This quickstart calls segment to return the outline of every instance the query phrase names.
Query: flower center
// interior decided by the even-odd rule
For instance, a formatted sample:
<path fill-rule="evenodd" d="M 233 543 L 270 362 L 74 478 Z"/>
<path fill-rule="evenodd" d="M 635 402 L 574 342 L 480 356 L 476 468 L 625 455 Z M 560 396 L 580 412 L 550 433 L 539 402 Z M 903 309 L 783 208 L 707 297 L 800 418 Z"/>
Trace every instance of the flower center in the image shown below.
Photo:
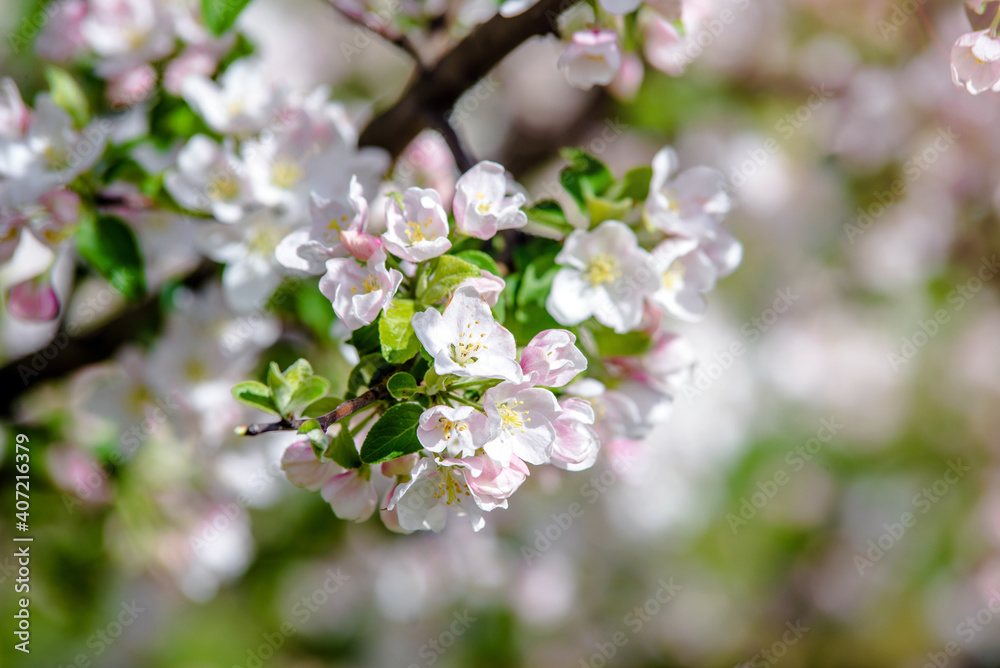
<path fill-rule="evenodd" d="M 467 485 L 463 481 L 458 478 L 458 474 L 450 470 L 441 472 L 441 478 L 438 482 L 435 494 L 435 498 L 446 498 L 446 504 L 450 505 L 459 500 L 462 495 L 470 496 L 470 492 Z"/>
<path fill-rule="evenodd" d="M 523 404 L 523 401 L 511 399 L 507 402 L 498 406 L 498 411 L 502 422 L 501 427 L 511 433 L 518 429 L 521 433 L 525 433 L 525 423 L 530 421 L 530 417 L 527 417 L 529 410 L 518 411 L 517 407 Z"/>
<path fill-rule="evenodd" d="M 468 427 L 464 422 L 452 421 L 444 417 L 439 417 L 438 421 L 439 423 L 439 428 L 443 430 L 444 437 L 447 441 L 451 439 L 453 432 L 458 432 L 467 431 Z"/>
<path fill-rule="evenodd" d="M 663 272 L 662 277 L 663 286 L 670 292 L 677 292 L 682 286 L 685 273 L 685 267 L 678 261 L 674 261 L 667 270 Z"/>
<path fill-rule="evenodd" d="M 475 206 L 478 213 L 482 215 L 486 215 L 490 213 L 493 205 L 492 201 L 486 198 L 485 193 L 480 192 L 475 195 L 477 200 L 482 200 Z"/>
<path fill-rule="evenodd" d="M 425 221 L 410 221 L 406 222 L 407 228 L 405 231 L 411 245 L 415 244 L 422 241 L 432 241 L 438 236 L 432 231 L 423 229 L 432 224 L 432 220 L 429 216 Z"/>
<path fill-rule="evenodd" d="M 611 283 L 621 276 L 618 262 L 615 258 L 608 254 L 602 253 L 594 257 L 588 262 L 584 273 L 586 278 L 591 285 L 595 287 L 607 283 Z"/>
<path fill-rule="evenodd" d="M 479 351 L 488 349 L 488 345 L 482 342 L 481 339 L 485 338 L 485 333 L 480 333 L 478 337 L 480 340 L 475 340 L 474 334 L 471 330 L 473 324 L 479 325 L 481 321 L 474 321 L 474 323 L 467 323 L 465 331 L 459 333 L 459 342 L 450 345 L 451 358 L 455 362 L 464 367 L 471 363 L 478 361 L 477 355 Z"/>
<path fill-rule="evenodd" d="M 274 163 L 272 167 L 272 181 L 278 187 L 284 189 L 288 189 L 292 187 L 300 181 L 304 175 L 304 171 L 298 164 L 291 160 L 283 159 Z"/>
<path fill-rule="evenodd" d="M 234 198 L 238 195 L 238 188 L 234 180 L 227 175 L 214 177 L 210 180 L 207 194 L 212 201 L 219 201 L 230 200 Z"/>

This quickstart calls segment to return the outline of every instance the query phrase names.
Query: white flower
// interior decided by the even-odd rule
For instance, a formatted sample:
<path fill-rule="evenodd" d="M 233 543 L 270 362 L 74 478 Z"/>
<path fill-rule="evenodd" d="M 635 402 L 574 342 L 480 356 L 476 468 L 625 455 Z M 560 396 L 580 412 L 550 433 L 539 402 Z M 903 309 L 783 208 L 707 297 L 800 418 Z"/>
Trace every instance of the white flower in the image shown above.
<path fill-rule="evenodd" d="M 412 324 L 416 336 L 433 358 L 435 371 L 440 375 L 451 374 L 467 377 L 496 378 L 519 382 L 522 377 L 522 371 L 516 360 L 516 343 L 511 333 L 495 321 L 487 303 L 473 288 L 458 288 L 443 314 L 432 308 L 413 315 Z"/>
<path fill-rule="evenodd" d="M 507 467 L 501 467 L 488 456 L 484 454 L 457 460 L 466 466 L 465 480 L 476 504 L 483 510 L 489 512 L 496 508 L 508 508 L 507 500 L 523 483 L 529 475 L 529 471 L 525 463 L 516 457 L 512 457 Z"/>
<path fill-rule="evenodd" d="M 577 397 L 568 397 L 560 401 L 561 411 L 553 422 L 556 434 L 553 446 L 551 463 L 560 468 L 572 471 L 577 471 L 589 468 L 596 462 L 601 444 L 599 437 L 592 427 L 595 421 L 594 407 L 587 400 Z"/>
<path fill-rule="evenodd" d="M 678 234 L 688 236 L 699 236 L 720 222 L 731 207 L 731 201 L 724 187 L 724 178 L 718 171 L 705 167 L 694 167 L 677 175 L 679 160 L 675 151 L 670 147 L 665 147 L 657 153 L 652 162 L 653 174 L 645 210 L 646 215 L 654 226 L 669 234 Z"/>
<path fill-rule="evenodd" d="M 448 457 L 471 456 L 489 440 L 490 433 L 488 420 L 484 414 L 470 406 L 451 407 L 439 405 L 424 411 L 420 418 L 417 433 L 420 443 L 426 450 L 436 453 L 446 452 Z"/>
<path fill-rule="evenodd" d="M 439 532 L 445 527 L 449 507 L 460 516 L 468 516 L 475 531 L 481 530 L 485 525 L 481 509 L 473 497 L 459 460 L 447 460 L 447 464 L 428 457 L 420 458 L 412 471 L 410 479 L 397 485 L 386 510 L 396 510 L 399 527 L 407 531 L 428 530 Z"/>
<path fill-rule="evenodd" d="M 321 495 L 331 506 L 336 516 L 342 519 L 358 522 L 366 521 L 374 512 L 378 504 L 378 496 L 369 474 L 358 469 L 352 469 L 331 477 L 322 487 Z"/>
<path fill-rule="evenodd" d="M 1000 86 L 1000 39 L 990 36 L 988 29 L 962 34 L 953 45 L 950 55 L 952 79 L 957 86 L 965 87 L 970 94 L 977 95 L 990 89 L 997 90 Z"/>
<path fill-rule="evenodd" d="M 368 226 L 369 205 L 363 194 L 363 188 L 356 177 L 352 177 L 346 197 L 328 199 L 315 192 L 311 194 L 310 211 L 311 227 L 298 230 L 289 235 L 279 244 L 276 254 L 279 263 L 288 268 L 316 275 L 324 273 L 327 260 L 348 255 L 341 235 L 345 232 L 364 233 Z"/>
<path fill-rule="evenodd" d="M 684 320 L 696 321 L 703 317 L 707 308 L 707 304 L 703 294 L 715 288 L 716 269 L 712 261 L 698 246 L 697 240 L 683 237 L 673 237 L 660 243 L 652 252 L 656 268 L 660 273 L 660 288 L 649 298 L 652 302 L 660 306 L 672 315 Z"/>
<path fill-rule="evenodd" d="M 4 77 L 0 82 L 0 141 L 14 141 L 22 139 L 28 129 L 31 119 L 30 111 L 22 99 L 17 86 L 10 77 Z"/>
<path fill-rule="evenodd" d="M 168 170 L 164 176 L 164 186 L 180 205 L 191 210 L 209 212 L 220 222 L 232 223 L 241 219 L 252 202 L 247 181 L 244 177 L 244 168 L 234 152 L 232 139 L 227 139 L 222 146 L 203 135 L 194 135 L 178 154 L 176 168 Z"/>
<path fill-rule="evenodd" d="M 335 313 L 348 329 L 353 331 L 374 321 L 383 308 L 390 303 L 398 288 L 402 279 L 402 274 L 395 269 L 386 269 L 385 264 L 386 257 L 384 251 L 379 250 L 370 257 L 366 265 L 361 265 L 352 258 L 335 258 L 326 262 L 327 273 L 321 278 L 319 285 L 321 292 L 332 302 Z"/>
<path fill-rule="evenodd" d="M 583 30 L 574 33 L 571 41 L 560 56 L 557 64 L 559 68 L 564 70 L 568 82 L 574 87 L 587 90 L 596 85 L 607 85 L 613 80 L 621 64 L 621 53 L 617 43 L 618 37 L 616 31 L 604 30 Z"/>
<path fill-rule="evenodd" d="M 619 221 L 605 221 L 592 231 L 577 230 L 570 234 L 564 247 L 556 257 L 556 262 L 564 267 L 555 275 L 546 306 L 551 315 L 563 325 L 576 325 L 593 316 L 601 323 L 622 334 L 634 329 L 640 324 L 643 312 L 643 299 L 657 289 L 658 283 L 650 254 L 639 247 L 635 235 L 629 227 Z"/>
<path fill-rule="evenodd" d="M 531 464 L 542 464 L 548 462 L 551 455 L 555 433 L 553 423 L 560 410 L 558 403 L 552 392 L 525 384 L 503 382 L 485 393 L 483 400 L 486 414 L 489 419 L 492 440 L 483 447 L 486 453 L 502 467 L 509 466 L 513 455 Z"/>
<path fill-rule="evenodd" d="M 561 387 L 567 384 L 581 372 L 587 369 L 587 361 L 583 354 L 575 345 L 576 339 L 575 335 L 567 330 L 554 329 L 542 331 L 534 337 L 522 351 L 520 365 L 525 375 L 533 384 L 549 387 Z"/>
<path fill-rule="evenodd" d="M 103 77 L 112 77 L 140 65 L 158 61 L 171 53 L 174 48 L 174 34 L 170 15 L 157 0 L 90 0 L 88 10 L 80 24 L 81 34 L 88 46 L 102 59 L 97 66 L 97 73 Z"/>
<path fill-rule="evenodd" d="M 274 118 L 279 106 L 278 95 L 265 75 L 259 62 L 251 58 L 243 58 L 232 63 L 217 83 L 206 77 L 196 75 L 185 78 L 182 87 L 182 95 L 195 112 L 202 116 L 212 129 L 222 134 L 246 134 L 260 131 Z"/>
<path fill-rule="evenodd" d="M 470 287 L 480 294 L 491 307 L 496 305 L 506 285 L 504 279 L 486 270 L 481 270 L 480 276 L 467 278 L 456 289 L 464 287 Z"/>
<path fill-rule="evenodd" d="M 510 197 L 506 197 L 507 185 L 504 168 L 499 164 L 488 161 L 482 161 L 460 177 L 456 183 L 456 192 L 453 203 L 453 210 L 458 229 L 464 234 L 481 239 L 491 239 L 499 230 L 523 227 L 527 222 L 527 215 L 519 209 L 525 202 L 525 196 L 519 193 Z"/>
<path fill-rule="evenodd" d="M 403 205 L 402 211 L 394 198 L 387 198 L 386 214 L 387 232 L 381 236 L 387 250 L 398 257 L 411 262 L 421 262 L 442 255 L 452 247 L 447 237 L 449 231 L 447 215 L 442 205 L 440 195 L 433 189 L 414 188 L 406 189 L 402 197 Z"/>
<path fill-rule="evenodd" d="M 200 230 L 199 242 L 204 253 L 214 260 L 226 264 L 222 278 L 222 285 L 227 304 L 235 311 L 246 312 L 262 307 L 281 281 L 282 272 L 274 257 L 276 246 L 287 232 L 287 226 L 281 223 L 271 211 L 264 209 L 256 212 L 237 224 L 210 223 Z"/>

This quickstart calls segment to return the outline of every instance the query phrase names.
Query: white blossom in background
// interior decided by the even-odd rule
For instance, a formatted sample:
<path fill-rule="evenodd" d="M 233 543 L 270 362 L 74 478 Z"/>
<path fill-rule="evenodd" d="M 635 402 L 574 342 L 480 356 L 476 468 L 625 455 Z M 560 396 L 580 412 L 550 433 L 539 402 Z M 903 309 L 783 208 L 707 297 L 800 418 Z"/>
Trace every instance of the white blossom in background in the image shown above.
<path fill-rule="evenodd" d="M 703 317 L 707 309 L 707 302 L 703 295 L 714 288 L 716 279 L 716 268 L 712 261 L 700 248 L 696 239 L 681 237 L 673 237 L 658 244 L 651 252 L 660 277 L 660 288 L 650 296 L 650 300 L 671 315 L 683 320 L 696 321 Z"/>
<path fill-rule="evenodd" d="M 621 53 L 618 43 L 618 35 L 614 30 L 594 30 L 576 31 L 572 37 L 572 41 L 568 44 L 558 60 L 558 67 L 564 71 L 568 82 L 576 88 L 589 89 L 596 85 L 607 85 L 612 82 L 621 65 Z"/>
<path fill-rule="evenodd" d="M 230 223 L 240 220 L 255 203 L 245 173 L 245 167 L 235 153 L 233 140 L 228 139 L 221 145 L 203 135 L 194 135 L 178 154 L 176 166 L 164 174 L 164 185 L 173 198 L 182 206 L 193 211 L 210 212 L 218 221 Z"/>
<path fill-rule="evenodd" d="M 282 102 L 280 93 L 264 74 L 260 62 L 252 58 L 243 58 L 232 63 L 216 82 L 204 76 L 195 75 L 185 78 L 181 91 L 184 98 L 195 112 L 199 114 L 212 129 L 222 134 L 241 135 L 251 134 L 260 131 L 270 123 L 275 122 Z"/>
<path fill-rule="evenodd" d="M 976 95 L 989 90 L 997 90 L 1000 83 L 1000 39 L 990 35 L 990 30 L 981 30 L 960 35 L 952 47 L 950 57 L 952 79 L 957 86 L 964 87 L 969 93 Z"/>
<path fill-rule="evenodd" d="M 364 196 L 363 188 L 356 177 L 352 177 L 348 190 L 343 197 L 328 199 L 316 193 L 311 193 L 310 212 L 311 225 L 291 233 L 281 241 L 276 251 L 278 262 L 287 268 L 315 275 L 326 272 L 326 260 L 353 254 L 345 244 L 345 235 L 365 235 L 368 228 L 369 205 Z"/>

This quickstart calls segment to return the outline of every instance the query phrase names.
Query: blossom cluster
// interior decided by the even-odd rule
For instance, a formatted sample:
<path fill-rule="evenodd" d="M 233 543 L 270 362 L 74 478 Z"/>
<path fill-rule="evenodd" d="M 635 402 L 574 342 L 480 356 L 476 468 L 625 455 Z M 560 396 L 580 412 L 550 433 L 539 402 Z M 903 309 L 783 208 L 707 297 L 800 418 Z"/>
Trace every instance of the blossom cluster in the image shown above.
<path fill-rule="evenodd" d="M 967 14 L 974 30 L 963 34 L 954 42 L 950 55 L 951 71 L 953 82 L 974 95 L 989 91 L 1000 91 L 1000 39 L 997 35 L 997 30 L 1000 23 L 1000 8 L 989 3 L 982 3 L 987 12 L 977 12 L 966 6 Z"/>

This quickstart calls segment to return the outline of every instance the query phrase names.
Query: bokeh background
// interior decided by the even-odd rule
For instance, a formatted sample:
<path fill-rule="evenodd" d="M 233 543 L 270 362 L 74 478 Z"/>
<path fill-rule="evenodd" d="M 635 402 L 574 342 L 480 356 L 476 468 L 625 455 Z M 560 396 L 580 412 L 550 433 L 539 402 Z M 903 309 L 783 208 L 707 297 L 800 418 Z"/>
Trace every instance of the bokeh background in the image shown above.
<path fill-rule="evenodd" d="M 619 468 L 571 473 L 539 470 L 479 534 L 455 521 L 440 535 L 395 536 L 373 521 L 358 526 L 337 520 L 320 497 L 289 485 L 276 465 L 288 435 L 237 439 L 230 430 L 245 417 L 228 396 L 228 388 L 274 358 L 284 365 L 304 353 L 336 384 L 347 382 L 328 307 L 313 289 L 286 285 L 282 302 L 250 319 L 227 313 L 217 292 L 172 284 L 170 277 L 198 262 L 180 240 L 157 245 L 157 220 L 141 221 L 140 241 L 157 249 L 148 261 L 164 287 L 160 317 L 130 321 L 129 343 L 107 361 L 51 383 L 17 387 L 0 457 L 3 497 L 0 617 L 11 623 L 15 567 L 11 552 L 15 433 L 29 435 L 32 449 L 32 654 L 21 656 L 6 633 L 0 651 L 4 666 L 240 667 L 581 666 L 1000 666 L 1000 325 L 997 222 L 1000 203 L 1000 98 L 969 95 L 950 81 L 947 48 L 968 26 L 961 2 L 857 0 L 712 0 L 712 13 L 730 9 L 737 18 L 710 38 L 683 78 L 649 71 L 631 103 L 571 89 L 554 65 L 560 49 L 554 38 L 526 43 L 458 107 L 457 125 L 476 156 L 507 164 L 530 193 L 544 193 L 557 178 L 559 145 L 582 146 L 622 173 L 673 143 L 684 166 L 708 164 L 725 174 L 737 206 L 726 222 L 746 246 L 743 267 L 718 286 L 705 322 L 683 327 L 702 360 L 691 387 L 677 398 L 671 419 Z M 320 0 L 255 0 L 239 20 L 271 70 L 298 87 L 327 83 L 359 115 L 375 113 L 393 101 L 405 84 L 407 60 L 376 40 L 348 59 L 339 48 L 359 33 Z M 66 269 L 74 291 L 68 323 L 90 331 L 122 308 L 107 283 Z M 54 329 L 14 322 L 2 315 L 0 345 L 7 361 L 48 345 Z M 3 74 L 15 77 L 27 100 L 45 84 L 39 62 L 0 43 Z M 39 9 L 34 2 L 0 0 L 0 32 L 6 34 Z M 161 406 L 164 419 L 145 427 L 150 406 Z"/>

